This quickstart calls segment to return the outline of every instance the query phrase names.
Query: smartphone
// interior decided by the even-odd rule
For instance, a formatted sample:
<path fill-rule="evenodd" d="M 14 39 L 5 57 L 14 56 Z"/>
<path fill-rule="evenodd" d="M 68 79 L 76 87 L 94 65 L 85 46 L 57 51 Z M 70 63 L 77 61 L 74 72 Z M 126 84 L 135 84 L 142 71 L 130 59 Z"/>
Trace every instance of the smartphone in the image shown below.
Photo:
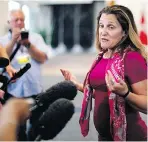
<path fill-rule="evenodd" d="M 29 33 L 28 31 L 22 31 L 21 34 L 21 38 L 22 40 L 27 39 L 28 39 Z"/>

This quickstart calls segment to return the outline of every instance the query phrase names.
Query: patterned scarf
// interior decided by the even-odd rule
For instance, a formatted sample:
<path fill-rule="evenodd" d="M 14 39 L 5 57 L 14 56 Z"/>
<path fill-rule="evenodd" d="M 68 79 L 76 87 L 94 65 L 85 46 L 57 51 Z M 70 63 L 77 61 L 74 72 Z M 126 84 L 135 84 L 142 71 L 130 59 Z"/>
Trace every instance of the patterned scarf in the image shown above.
<path fill-rule="evenodd" d="M 125 101 L 123 97 L 121 97 L 117 94 L 108 91 L 109 100 L 110 118 L 110 128 L 112 136 L 115 142 L 116 141 L 125 141 L 126 139 L 126 124 L 125 105 Z M 91 72 L 96 65 L 101 59 L 103 55 L 103 53 L 100 53 L 97 60 L 94 62 L 90 70 L 87 74 L 84 83 L 84 96 L 82 104 L 82 108 L 79 123 L 80 123 L 81 131 L 81 132 L 84 137 L 87 136 L 89 129 L 89 123 L 90 113 L 92 106 L 92 97 L 93 91 L 89 84 L 89 79 L 88 79 Z M 120 78 L 124 80 L 124 57 L 127 52 L 126 51 L 122 57 L 121 57 L 119 53 L 114 54 L 114 55 L 110 61 L 109 59 L 109 62 L 106 68 L 106 72 L 108 70 L 110 70 L 114 77 L 117 83 L 119 78 Z"/>
<path fill-rule="evenodd" d="M 84 137 L 87 136 L 89 129 L 89 124 L 90 112 L 92 108 L 92 98 L 93 90 L 90 85 L 89 82 L 89 76 L 91 72 L 93 69 L 101 59 L 104 53 L 105 52 L 100 52 L 98 55 L 97 59 L 96 59 L 92 65 L 92 66 L 89 72 L 88 72 L 84 81 L 84 95 L 82 105 L 81 113 L 79 121 L 81 129 L 81 132 Z"/>

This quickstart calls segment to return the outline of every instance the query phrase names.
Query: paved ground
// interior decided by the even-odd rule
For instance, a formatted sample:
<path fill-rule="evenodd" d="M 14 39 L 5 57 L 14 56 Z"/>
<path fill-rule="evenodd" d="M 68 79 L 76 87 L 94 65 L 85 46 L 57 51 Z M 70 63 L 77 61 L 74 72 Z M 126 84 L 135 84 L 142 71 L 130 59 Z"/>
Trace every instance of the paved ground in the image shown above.
<path fill-rule="evenodd" d="M 60 70 L 61 68 L 71 70 L 69 71 L 73 72 L 80 81 L 83 81 L 84 77 L 86 74 L 92 62 L 96 55 L 93 53 L 74 54 L 66 53 L 68 54 L 60 55 L 59 55 L 50 59 L 47 63 L 43 65 L 42 71 L 43 77 L 43 83 L 44 89 L 46 89 L 55 84 L 59 82 L 64 80 L 60 72 Z M 97 141 L 97 135 L 92 119 L 92 115 L 91 113 L 90 130 L 89 135 L 85 138 L 80 134 L 79 121 L 80 110 L 81 106 L 82 98 L 82 93 L 79 92 L 77 96 L 73 102 L 75 106 L 75 113 L 73 117 L 68 123 L 66 126 L 58 136 L 52 140 L 63 141 Z M 146 122 L 146 115 L 142 115 L 142 117 Z"/>

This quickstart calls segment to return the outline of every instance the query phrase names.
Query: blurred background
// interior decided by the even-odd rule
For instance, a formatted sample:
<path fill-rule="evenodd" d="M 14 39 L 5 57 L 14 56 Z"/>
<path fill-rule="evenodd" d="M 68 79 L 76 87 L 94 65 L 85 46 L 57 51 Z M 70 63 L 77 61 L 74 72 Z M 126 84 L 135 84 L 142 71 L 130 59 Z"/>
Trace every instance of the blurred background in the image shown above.
<path fill-rule="evenodd" d="M 128 7 L 132 11 L 138 28 L 139 36 L 143 44 L 147 47 L 147 43 L 148 23 L 148 17 L 146 16 L 148 13 L 148 0 L 103 0 L 42 0 L 4 0 L 0 0 L 0 7 L 1 10 L 0 15 L 0 36 L 4 35 L 8 31 L 7 20 L 8 12 L 9 10 L 22 8 L 24 12 L 26 17 L 25 24 L 27 30 L 35 32 L 40 33 L 51 50 L 52 56 L 47 63 L 42 66 L 42 78 L 44 90 L 55 84 L 64 80 L 60 72 L 60 69 L 63 68 L 67 69 L 74 73 L 81 82 L 83 82 L 85 76 L 90 67 L 92 62 L 97 54 L 95 47 L 95 41 L 96 19 L 99 12 L 103 7 L 107 5 L 120 4 Z M 55 138 L 52 140 L 59 141 L 97 141 L 97 136 L 92 119 L 93 119 L 92 114 L 91 115 L 90 131 L 88 136 L 86 138 L 82 137 L 80 133 L 79 123 L 79 117 L 81 108 L 81 104 L 83 96 L 82 93 L 79 92 L 74 102 L 76 108 L 75 113 L 72 119 L 66 126 L 62 132 Z M 142 114 L 142 118 L 147 121 L 146 115 Z"/>
<path fill-rule="evenodd" d="M 139 33 L 140 35 L 140 31 L 143 30 L 147 36 L 147 31 L 148 27 L 146 14 L 148 14 L 148 0 L 135 0 L 137 1 L 131 0 L 110 0 L 112 1 L 106 0 L 49 0 L 32 0 L 34 1 L 28 0 L 0 0 L 0 7 L 1 11 L 0 16 L 1 16 L 0 29 L 0 35 L 3 35 L 7 30 L 7 20 L 8 10 L 22 8 L 25 14 L 26 18 L 25 24 L 27 30 L 33 31 L 41 34 L 47 44 L 58 52 L 62 53 L 66 51 L 66 50 L 74 52 L 81 52 L 89 50 L 93 51 L 94 45 L 94 41 L 96 22 L 96 18 L 99 12 L 105 5 L 120 4 L 124 5 L 128 7 L 132 10 L 136 22 L 138 27 Z M 147 40 L 143 42 L 147 45 Z M 144 36 L 142 33 L 142 37 L 145 38 Z M 147 39 L 142 39 L 145 40 Z"/>

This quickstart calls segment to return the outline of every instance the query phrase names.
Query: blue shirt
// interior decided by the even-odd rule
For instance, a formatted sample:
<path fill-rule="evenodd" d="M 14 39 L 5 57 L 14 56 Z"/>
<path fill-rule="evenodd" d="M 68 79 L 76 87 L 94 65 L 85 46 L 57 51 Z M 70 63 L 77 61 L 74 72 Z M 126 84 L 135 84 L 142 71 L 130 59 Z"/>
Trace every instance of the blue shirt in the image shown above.
<path fill-rule="evenodd" d="M 21 45 L 20 49 L 19 49 L 14 57 L 11 62 L 11 65 L 17 70 L 18 70 L 24 66 L 25 64 L 29 62 L 31 64 L 31 68 L 22 76 L 18 79 L 17 79 L 15 83 L 12 83 L 8 85 L 7 91 L 14 96 L 19 98 L 26 97 L 27 97 L 38 94 L 38 93 L 42 92 L 43 89 L 41 81 L 41 63 L 40 63 L 32 58 L 31 57 L 28 52 L 28 50 L 25 46 Z M 51 50 L 50 49 L 45 43 L 43 39 L 39 34 L 35 33 L 29 33 L 29 40 L 31 43 L 32 44 L 41 51 L 45 53 L 47 56 L 47 58 L 49 58 L 51 54 Z M 2 44 L 4 48 L 7 43 L 11 40 L 11 36 L 9 32 L 8 34 L 0 38 L 0 44 Z M 14 51 L 16 47 L 16 43 L 13 49 L 13 51 Z"/>

